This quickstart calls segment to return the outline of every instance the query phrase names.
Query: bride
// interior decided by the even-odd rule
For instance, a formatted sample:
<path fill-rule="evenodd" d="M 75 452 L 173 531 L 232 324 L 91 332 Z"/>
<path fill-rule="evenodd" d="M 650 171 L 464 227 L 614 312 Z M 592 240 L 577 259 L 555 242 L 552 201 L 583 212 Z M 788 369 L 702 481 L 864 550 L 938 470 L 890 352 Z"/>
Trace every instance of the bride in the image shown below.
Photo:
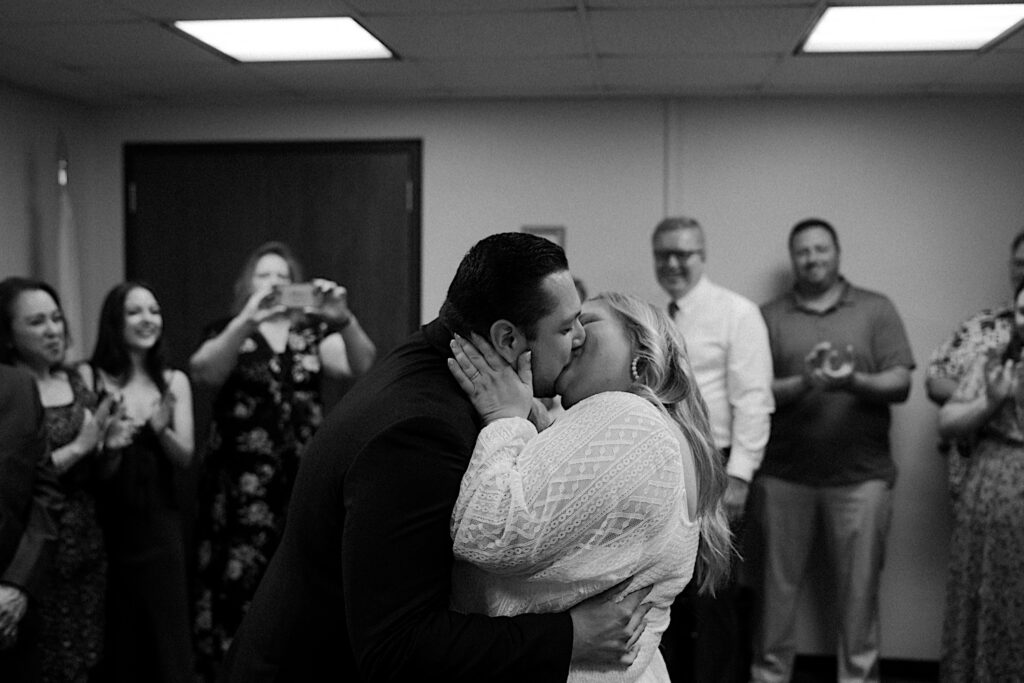
<path fill-rule="evenodd" d="M 706 408 L 696 386 L 679 332 L 663 312 L 633 297 L 607 292 L 585 302 L 580 318 L 587 337 L 555 384 L 566 412 L 540 432 L 528 418 L 534 406 L 529 351 L 510 364 L 480 337 L 453 339 L 449 369 L 485 421 L 450 521 L 455 557 L 452 606 L 456 611 L 496 616 L 561 611 L 606 590 L 617 600 L 635 590 L 650 587 L 646 623 L 636 630 L 629 665 L 613 669 L 570 666 L 569 681 L 669 681 L 658 647 L 674 598 L 694 576 L 703 590 L 712 592 L 728 573 L 731 542 L 721 503 L 725 482 L 724 466 L 711 441 Z"/>

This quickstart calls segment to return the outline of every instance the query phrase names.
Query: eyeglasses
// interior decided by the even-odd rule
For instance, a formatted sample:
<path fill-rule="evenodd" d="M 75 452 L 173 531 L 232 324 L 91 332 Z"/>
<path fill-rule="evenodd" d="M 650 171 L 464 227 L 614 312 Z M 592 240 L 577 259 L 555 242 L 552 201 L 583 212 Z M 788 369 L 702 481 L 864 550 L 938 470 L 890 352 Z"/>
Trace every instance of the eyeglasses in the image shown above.
<path fill-rule="evenodd" d="M 695 250 L 654 250 L 654 260 L 661 263 L 667 262 L 673 257 L 679 262 L 686 262 L 694 256 L 699 255 L 703 257 L 704 253 L 703 249 Z"/>

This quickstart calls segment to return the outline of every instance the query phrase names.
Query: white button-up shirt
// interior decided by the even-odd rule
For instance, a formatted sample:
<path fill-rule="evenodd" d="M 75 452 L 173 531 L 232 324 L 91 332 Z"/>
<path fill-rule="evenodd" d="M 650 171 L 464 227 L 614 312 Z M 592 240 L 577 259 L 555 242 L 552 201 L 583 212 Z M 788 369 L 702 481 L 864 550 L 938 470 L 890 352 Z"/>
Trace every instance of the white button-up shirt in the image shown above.
<path fill-rule="evenodd" d="M 728 474 L 749 482 L 762 461 L 770 429 L 770 416 L 775 407 L 771 384 L 773 375 L 771 350 L 766 326 L 758 307 L 748 299 L 713 283 L 704 275 L 687 295 L 675 302 L 677 309 L 673 317 L 685 340 L 690 361 L 697 382 L 708 408 L 715 445 L 719 448 L 732 447 L 726 469 Z"/>

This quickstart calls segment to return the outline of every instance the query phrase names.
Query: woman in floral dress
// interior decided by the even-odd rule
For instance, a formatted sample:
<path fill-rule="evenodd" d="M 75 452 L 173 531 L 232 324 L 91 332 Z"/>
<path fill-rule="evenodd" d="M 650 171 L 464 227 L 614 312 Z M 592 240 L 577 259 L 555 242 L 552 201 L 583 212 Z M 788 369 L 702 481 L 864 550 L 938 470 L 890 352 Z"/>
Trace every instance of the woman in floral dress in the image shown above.
<path fill-rule="evenodd" d="M 979 352 L 950 400 L 940 409 L 939 428 L 944 437 L 976 436 L 977 441 L 968 459 L 959 497 L 954 501 L 954 520 L 945 618 L 942 641 L 941 681 L 1019 681 L 1024 670 L 1024 495 L 1024 361 L 1024 285 L 1017 286 L 1013 302 L 1014 330 L 1010 340 L 990 352 Z"/>
<path fill-rule="evenodd" d="M 322 420 L 321 377 L 351 377 L 367 371 L 377 350 L 348 307 L 345 288 L 325 279 L 313 279 L 313 306 L 290 305 L 281 288 L 302 279 L 299 265 L 285 245 L 272 241 L 253 251 L 236 286 L 236 315 L 208 327 L 206 340 L 190 360 L 194 381 L 220 387 L 214 402 L 212 423 L 200 493 L 196 615 L 197 669 L 204 679 L 213 680 L 280 539 L 292 487 L 302 452 Z"/>

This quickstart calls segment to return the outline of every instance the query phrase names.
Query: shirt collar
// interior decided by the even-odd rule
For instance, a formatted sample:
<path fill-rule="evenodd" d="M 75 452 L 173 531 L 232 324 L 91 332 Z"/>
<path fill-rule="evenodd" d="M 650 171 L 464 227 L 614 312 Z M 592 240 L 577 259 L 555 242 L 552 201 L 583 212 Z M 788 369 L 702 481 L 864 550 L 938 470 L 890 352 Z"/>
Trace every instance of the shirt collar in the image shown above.
<path fill-rule="evenodd" d="M 446 325 L 439 318 L 435 318 L 434 320 L 422 326 L 422 331 L 427 342 L 436 350 L 443 355 L 448 356 L 452 355 L 450 345 L 453 335 Z"/>
<path fill-rule="evenodd" d="M 851 306 L 855 304 L 855 299 L 853 295 L 853 286 L 846 280 L 844 276 L 840 275 L 838 279 L 842 286 L 842 290 L 839 298 L 835 304 L 826 310 L 820 311 L 808 308 L 802 305 L 796 291 L 796 287 L 795 283 L 787 295 L 787 299 L 791 310 L 799 310 L 805 312 L 824 315 L 843 306 Z"/>
<path fill-rule="evenodd" d="M 697 283 L 683 296 L 669 303 L 669 309 L 670 316 L 674 317 L 675 312 L 685 312 L 701 300 L 711 288 L 709 277 L 703 273 Z"/>

